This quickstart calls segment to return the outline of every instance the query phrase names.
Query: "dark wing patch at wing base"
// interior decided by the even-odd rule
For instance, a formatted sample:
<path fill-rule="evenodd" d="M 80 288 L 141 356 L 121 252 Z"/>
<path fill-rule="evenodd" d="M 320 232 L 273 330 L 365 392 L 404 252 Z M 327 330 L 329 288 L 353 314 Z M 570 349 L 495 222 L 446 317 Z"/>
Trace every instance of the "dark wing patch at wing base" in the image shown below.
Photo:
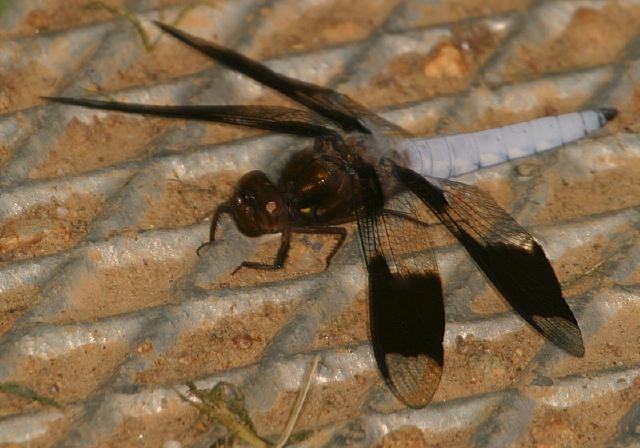
<path fill-rule="evenodd" d="M 358 168 L 356 196 L 360 205 L 356 213 L 360 237 L 369 277 L 369 301 L 372 345 L 377 364 L 384 379 L 399 400 L 413 408 L 421 408 L 429 403 L 440 381 L 443 365 L 444 310 L 441 283 L 425 226 L 418 224 L 415 206 L 409 193 L 387 201 L 383 208 L 383 198 L 374 169 L 368 166 Z"/>
<path fill-rule="evenodd" d="M 428 206 L 463 245 L 486 276 L 510 304 L 526 321 L 551 342 L 573 355 L 580 357 L 584 355 L 583 339 L 575 317 L 563 297 L 559 283 L 549 261 L 539 243 L 489 196 L 476 187 L 438 178 L 438 187 L 418 174 L 404 167 L 396 166 L 396 171 L 402 182 Z"/>

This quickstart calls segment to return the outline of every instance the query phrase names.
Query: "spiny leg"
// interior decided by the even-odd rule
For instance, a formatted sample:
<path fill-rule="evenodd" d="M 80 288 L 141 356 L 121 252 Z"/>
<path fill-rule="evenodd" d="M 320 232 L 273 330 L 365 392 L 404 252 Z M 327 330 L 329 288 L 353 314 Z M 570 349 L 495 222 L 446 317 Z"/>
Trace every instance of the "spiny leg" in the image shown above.
<path fill-rule="evenodd" d="M 272 264 L 248 261 L 244 261 L 233 271 L 231 275 L 235 275 L 241 268 L 248 268 L 258 270 L 278 270 L 283 267 L 290 245 L 290 230 L 282 231 L 281 238 L 281 243 L 274 261 Z"/>
<path fill-rule="evenodd" d="M 347 234 L 346 229 L 341 227 L 323 226 L 309 226 L 307 227 L 298 227 L 292 228 L 292 232 L 296 233 L 313 234 L 329 234 L 338 236 L 338 240 L 325 260 L 325 271 L 329 266 L 331 261 L 343 244 L 346 239 Z"/>
<path fill-rule="evenodd" d="M 202 256 L 202 249 L 209 246 L 215 242 L 215 234 L 220 217 L 224 213 L 231 214 L 231 208 L 228 204 L 224 203 L 218 206 L 213 216 L 209 234 L 209 241 L 202 244 L 197 248 L 196 252 L 198 256 Z"/>
<path fill-rule="evenodd" d="M 346 230 L 342 227 L 320 226 L 309 226 L 307 227 L 296 227 L 292 228 L 288 231 L 282 233 L 281 244 L 273 264 L 248 261 L 244 261 L 231 273 L 233 275 L 243 268 L 247 268 L 259 270 L 278 270 L 283 267 L 290 245 L 290 239 L 291 233 L 318 234 L 329 234 L 338 236 L 338 240 L 326 259 L 325 271 L 329 266 L 331 261 L 345 241 L 347 234 Z"/>

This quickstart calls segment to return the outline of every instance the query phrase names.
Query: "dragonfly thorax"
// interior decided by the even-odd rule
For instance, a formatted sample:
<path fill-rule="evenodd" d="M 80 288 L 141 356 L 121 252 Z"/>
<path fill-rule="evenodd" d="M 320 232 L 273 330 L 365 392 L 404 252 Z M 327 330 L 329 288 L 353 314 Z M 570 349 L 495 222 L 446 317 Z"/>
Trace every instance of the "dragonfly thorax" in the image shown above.
<path fill-rule="evenodd" d="M 353 204 L 352 181 L 350 175 L 343 169 L 343 162 L 339 155 L 328 146 L 320 150 L 316 147 L 301 151 L 293 155 L 283 170 L 278 183 L 279 188 L 284 194 L 291 211 L 290 221 L 296 226 L 326 224 L 344 220 L 352 214 Z"/>

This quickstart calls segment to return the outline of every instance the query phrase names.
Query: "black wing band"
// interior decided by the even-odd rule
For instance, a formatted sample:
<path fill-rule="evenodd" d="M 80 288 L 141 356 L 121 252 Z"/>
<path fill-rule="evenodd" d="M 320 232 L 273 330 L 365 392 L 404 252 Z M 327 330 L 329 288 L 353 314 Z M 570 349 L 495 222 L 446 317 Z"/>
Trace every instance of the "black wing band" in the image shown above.
<path fill-rule="evenodd" d="M 361 163 L 356 173 L 356 214 L 360 237 L 369 277 L 369 297 L 371 337 L 374 354 L 381 374 L 398 399 L 413 408 L 421 408 L 429 403 L 440 381 L 443 365 L 444 310 L 441 283 L 425 227 L 419 224 L 417 217 L 415 209 L 410 197 L 392 199 L 385 202 L 375 171 L 370 165 Z"/>
<path fill-rule="evenodd" d="M 424 202 L 466 249 L 489 280 L 521 316 L 552 343 L 573 355 L 580 357 L 584 355 L 583 339 L 575 317 L 563 297 L 558 280 L 542 248 L 533 237 L 510 216 L 487 194 L 475 187 L 448 180 L 437 179 L 438 187 L 417 173 L 404 167 L 396 166 L 396 172 L 404 184 Z"/>
<path fill-rule="evenodd" d="M 332 124 L 326 120 L 312 112 L 277 106 L 245 106 L 241 105 L 221 106 L 196 105 L 178 106 L 151 105 L 87 99 L 60 97 L 42 97 L 49 101 L 98 109 L 128 113 L 143 114 L 171 118 L 194 119 L 198 120 L 244 126 L 310 137 L 327 136 L 337 136 L 337 131 L 331 128 Z"/>

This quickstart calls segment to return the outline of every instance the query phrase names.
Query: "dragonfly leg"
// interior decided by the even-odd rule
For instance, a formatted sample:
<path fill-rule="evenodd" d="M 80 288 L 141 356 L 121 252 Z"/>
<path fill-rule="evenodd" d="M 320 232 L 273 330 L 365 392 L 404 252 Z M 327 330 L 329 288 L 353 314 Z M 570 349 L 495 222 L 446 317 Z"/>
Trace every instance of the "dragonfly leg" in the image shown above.
<path fill-rule="evenodd" d="M 331 261 L 345 241 L 347 234 L 346 229 L 341 227 L 325 226 L 308 226 L 304 227 L 296 227 L 291 230 L 295 233 L 316 234 L 329 234 L 338 236 L 338 240 L 325 260 L 325 271 L 329 266 Z"/>
<path fill-rule="evenodd" d="M 235 275 L 241 268 L 248 268 L 258 270 L 278 270 L 282 268 L 288 252 L 290 244 L 290 230 L 282 231 L 281 238 L 281 244 L 279 248 L 275 259 L 272 264 L 248 261 L 243 261 L 230 275 Z"/>
<path fill-rule="evenodd" d="M 207 247 L 214 243 L 215 239 L 215 234 L 220 216 L 224 213 L 231 214 L 231 207 L 227 204 L 220 204 L 216 209 L 212 221 L 209 234 L 209 241 L 202 244 L 197 248 L 196 252 L 198 256 L 202 256 L 202 250 Z"/>

